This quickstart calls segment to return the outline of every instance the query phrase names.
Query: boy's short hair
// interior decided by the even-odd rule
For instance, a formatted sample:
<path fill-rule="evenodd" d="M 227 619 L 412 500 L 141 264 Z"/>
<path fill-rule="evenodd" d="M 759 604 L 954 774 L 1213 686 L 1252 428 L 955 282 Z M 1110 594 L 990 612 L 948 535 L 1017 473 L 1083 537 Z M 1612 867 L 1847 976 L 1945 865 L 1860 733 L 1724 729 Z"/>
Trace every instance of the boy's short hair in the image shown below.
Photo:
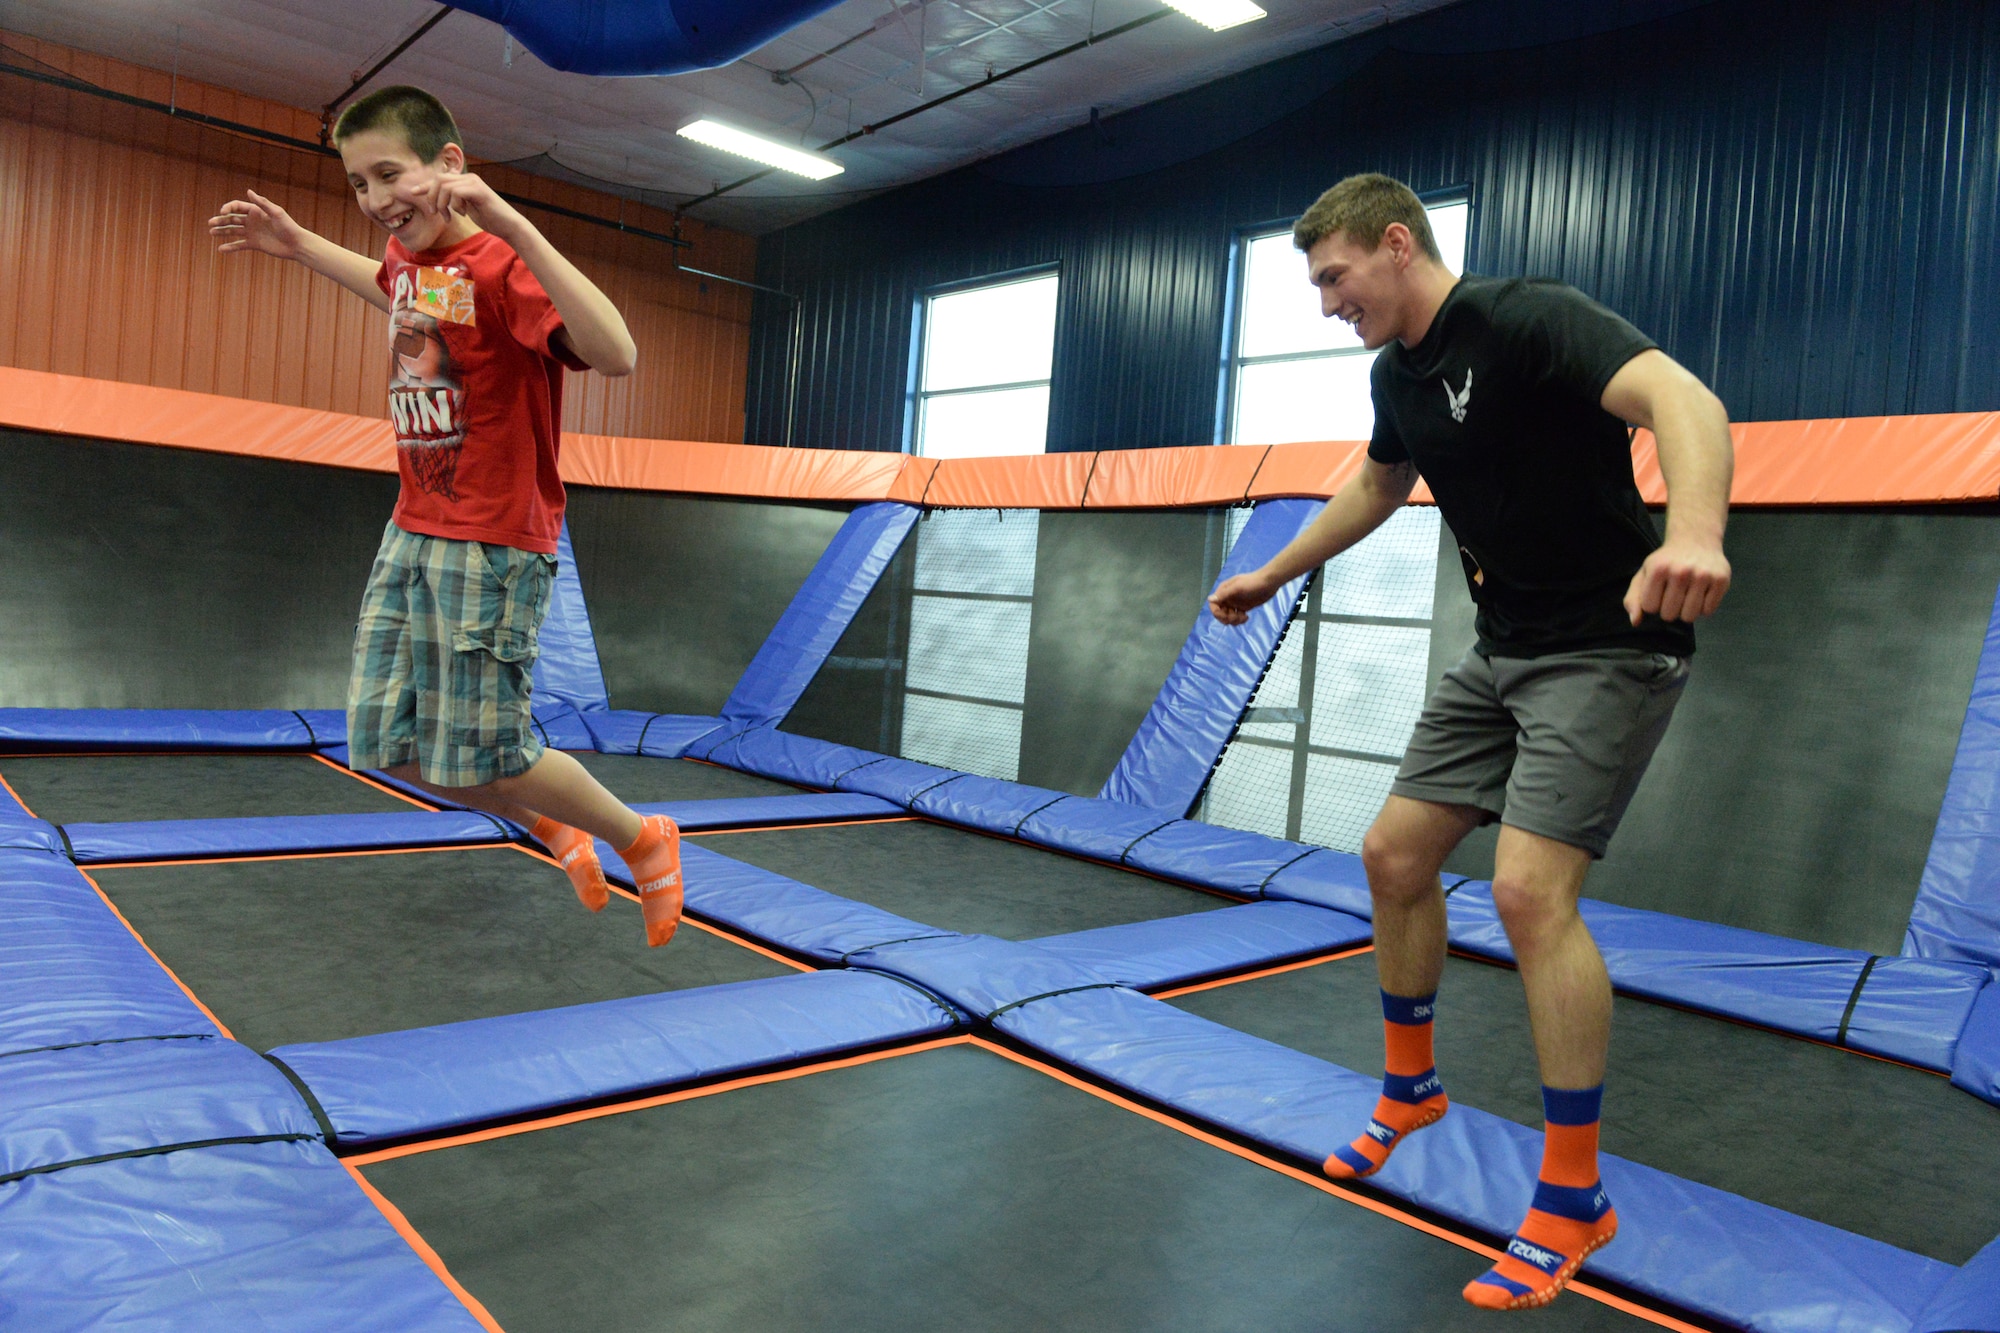
<path fill-rule="evenodd" d="M 1388 224 L 1398 222 L 1406 226 L 1424 254 L 1437 263 L 1443 261 L 1424 208 L 1416 194 L 1401 182 L 1383 174 L 1367 173 L 1345 178 L 1322 194 L 1295 223 L 1292 235 L 1297 249 L 1305 252 L 1336 231 L 1370 252 L 1379 247 Z"/>
<path fill-rule="evenodd" d="M 399 132 L 413 152 L 426 164 L 437 160 L 446 145 L 455 143 L 464 148 L 462 136 L 451 114 L 435 96 L 415 86 L 399 85 L 382 88 L 352 103 L 341 113 L 331 132 L 336 144 L 353 135 L 375 130 L 391 130 Z"/>

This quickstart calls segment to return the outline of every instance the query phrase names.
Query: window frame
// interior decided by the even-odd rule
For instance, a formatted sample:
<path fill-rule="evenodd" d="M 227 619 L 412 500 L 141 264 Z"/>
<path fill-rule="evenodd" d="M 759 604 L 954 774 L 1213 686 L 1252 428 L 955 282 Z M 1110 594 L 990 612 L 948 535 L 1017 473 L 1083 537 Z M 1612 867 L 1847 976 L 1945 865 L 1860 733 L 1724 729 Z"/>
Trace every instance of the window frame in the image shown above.
<path fill-rule="evenodd" d="M 928 286 L 917 293 L 913 302 L 908 378 L 905 399 L 902 453 L 920 457 L 926 403 L 931 399 L 1039 387 L 1049 388 L 1053 404 L 1053 387 L 1056 371 L 1056 351 L 1061 332 L 1062 266 L 1059 260 Z M 932 391 L 923 388 L 929 352 L 930 306 L 933 300 L 977 290 L 1002 287 L 1051 277 L 1058 283 L 1056 321 L 1052 331 L 1050 376 L 1046 379 L 997 383 Z M 1047 445 L 1046 429 L 1043 453 Z"/>

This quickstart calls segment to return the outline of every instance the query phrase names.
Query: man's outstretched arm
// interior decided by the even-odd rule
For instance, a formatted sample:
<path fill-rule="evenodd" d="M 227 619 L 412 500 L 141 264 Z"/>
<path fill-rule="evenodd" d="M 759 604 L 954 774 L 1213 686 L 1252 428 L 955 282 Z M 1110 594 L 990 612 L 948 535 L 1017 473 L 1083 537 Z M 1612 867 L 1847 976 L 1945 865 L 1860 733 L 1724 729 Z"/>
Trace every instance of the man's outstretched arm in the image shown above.
<path fill-rule="evenodd" d="M 1209 608 L 1218 621 L 1232 625 L 1244 624 L 1250 611 L 1270 598 L 1283 584 L 1315 568 L 1354 545 L 1388 519 L 1407 500 L 1417 481 L 1417 472 L 1411 463 L 1385 464 L 1364 457 L 1361 471 L 1336 494 L 1310 526 L 1260 569 L 1222 582 L 1208 600 Z"/>
<path fill-rule="evenodd" d="M 1665 620 L 1691 622 L 1712 614 L 1730 587 L 1731 568 L 1722 548 L 1733 469 L 1733 449 L 1727 413 L 1720 400 L 1692 374 L 1657 349 L 1636 356 L 1613 376 L 1602 396 L 1602 406 L 1617 417 L 1653 432 L 1669 496 L 1665 542 L 1647 558 L 1628 588 L 1624 604 L 1634 626 L 1649 612 Z"/>

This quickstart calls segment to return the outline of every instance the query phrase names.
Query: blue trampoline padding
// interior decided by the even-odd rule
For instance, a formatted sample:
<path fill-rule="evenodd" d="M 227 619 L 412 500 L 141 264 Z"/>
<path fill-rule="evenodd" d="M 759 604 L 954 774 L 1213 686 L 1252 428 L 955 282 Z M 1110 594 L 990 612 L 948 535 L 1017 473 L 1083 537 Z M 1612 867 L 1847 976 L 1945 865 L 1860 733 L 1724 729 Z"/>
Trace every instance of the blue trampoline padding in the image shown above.
<path fill-rule="evenodd" d="M 905 978 L 979 1018 L 990 1018 L 996 1011 L 1040 995 L 1108 984 L 1103 975 L 1035 945 L 980 935 L 945 935 L 893 943 L 855 953 L 848 961 L 854 966 L 887 972 Z"/>
<path fill-rule="evenodd" d="M 37 1333 L 158 1333 L 164 1330 L 283 1330 L 287 1333 L 478 1333 L 482 1327 L 402 1239 L 328 1150 L 315 1142 L 228 1145 L 105 1162 L 27 1178 L 0 1188 L 0 1269 L 9 1275 L 0 1296 L 0 1324 Z"/>
<path fill-rule="evenodd" d="M 2000 1239 L 1985 1247 L 1947 1280 L 1916 1320 L 1912 1333 L 2000 1333 Z"/>
<path fill-rule="evenodd" d="M 298 1093 L 276 1068 L 248 1048 L 219 1036 L 186 1039 L 127 1041 L 13 1055 L 0 1060 L 0 1177 L 60 1167 L 86 1159 L 230 1139 L 288 1136 L 317 1139 L 322 1132 Z"/>
<path fill-rule="evenodd" d="M 1674 1304 L 1745 1328 L 1791 1333 L 1903 1329 L 1954 1271 L 1951 1266 L 1607 1155 L 1604 1180 L 1621 1216 L 1621 1236 L 1585 1268 Z M 1308 1164 L 1320 1163 L 1367 1121 L 1380 1090 L 1380 1081 L 1216 1024 L 1127 990 L 1098 988 L 1041 1000 L 1010 1011 L 995 1022 L 1000 1030 L 1075 1067 Z M 1540 1132 L 1459 1104 L 1443 1121 L 1408 1140 L 1370 1184 L 1498 1237 L 1511 1233 L 1532 1195 L 1542 1149 Z"/>
<path fill-rule="evenodd" d="M 546 747 L 554 749 L 591 751 L 596 749 L 595 739 L 579 711 L 567 702 L 553 701 L 538 701 L 532 706 L 531 715 L 534 734 Z"/>
<path fill-rule="evenodd" d="M 1319 849 L 1296 857 L 1270 875 L 1264 889 L 1264 897 L 1303 902 L 1372 919 L 1372 902 L 1361 857 L 1331 849 Z"/>
<path fill-rule="evenodd" d="M 2000 597 L 1996 597 L 1929 853 L 1905 937 L 1903 954 L 2000 966 Z"/>
<path fill-rule="evenodd" d="M 950 1030 L 960 1019 L 927 995 L 888 977 L 840 969 L 643 996 L 323 1043 L 282 1047 L 272 1051 L 311 1088 L 344 1144 L 385 1140 L 544 1111 L 582 1102 L 800 1061 Z"/>
<path fill-rule="evenodd" d="M 71 864 L 57 857 L 24 852 L 0 852 L 0 1009 L 0 1055 L 61 1045 L 175 1035 L 220 1036 L 218 1028 L 166 973 Z"/>
<path fill-rule="evenodd" d="M 78 824 L 64 826 L 78 863 L 157 860 L 499 843 L 512 840 L 512 826 L 492 816 L 470 811 L 411 811 L 403 812 Z"/>
<path fill-rule="evenodd" d="M 901 758 L 886 757 L 876 760 L 863 757 L 859 765 L 839 778 L 834 785 L 840 790 L 874 795 L 907 807 L 911 806 L 923 795 L 947 784 L 967 780 L 970 776 L 959 771 Z"/>
<path fill-rule="evenodd" d="M 822 789 L 832 789 L 840 778 L 863 767 L 888 761 L 887 755 L 784 732 L 768 726 L 729 731 L 704 751 L 704 756 L 716 762 L 769 778 Z"/>
<path fill-rule="evenodd" d="M 1945 1072 L 1952 1069 L 1954 1047 L 1989 973 L 1970 965 L 1900 957 L 1878 957 L 1870 968 L 1868 954 L 1585 899 L 1579 907 L 1603 955 L 1614 985 L 1628 993 L 1688 1006 Z M 1513 956 L 1486 884 L 1477 882 L 1460 886 L 1447 901 L 1452 947 L 1511 962 Z M 1868 977 L 1855 997 L 1865 967 Z"/>
<path fill-rule="evenodd" d="M 965 827 L 1011 836 L 1026 837 L 1021 826 L 1032 816 L 1053 811 L 1070 804 L 1090 804 L 1090 799 L 1055 790 L 974 775 L 968 775 L 925 791 L 909 806 L 915 812 Z"/>
<path fill-rule="evenodd" d="M 557 566 L 548 609 L 538 634 L 539 651 L 532 677 L 533 692 L 542 698 L 567 704 L 578 711 L 604 711 L 610 707 L 572 546 L 566 518 L 560 527 L 556 554 Z M 587 743 L 581 747 L 562 744 L 559 748 L 590 748 Z"/>
<path fill-rule="evenodd" d="M 1192 820 L 1181 820 L 1161 829 L 1137 844 L 1126 857 L 1126 863 L 1166 877 L 1221 890 L 1249 898 L 1264 897 L 1267 883 L 1281 870 L 1305 856 L 1325 851 L 1251 832 L 1229 829 Z"/>
<path fill-rule="evenodd" d="M 0 708 L 0 753 L 40 750 L 246 749 L 253 750 L 303 750 L 315 748 L 313 733 L 297 713 L 285 710 L 157 710 Z"/>
<path fill-rule="evenodd" d="M 1099 794 L 1105 798 L 1184 817 L 1195 802 L 1269 665 L 1306 584 L 1305 575 L 1284 585 L 1269 601 L 1252 611 L 1246 625 L 1226 627 L 1202 608 L 1175 663 L 1145 718 Z M 1324 509 L 1324 501 L 1291 499 L 1259 502 L 1225 562 L 1217 582 L 1259 568 L 1294 539 Z"/>
<path fill-rule="evenodd" d="M 0 850 L 28 851 L 61 855 L 64 851 L 61 835 L 53 824 L 10 810 L 0 809 Z M 5 799 L 5 792 L 0 790 L 0 799 Z"/>
<path fill-rule="evenodd" d="M 1958 1042 L 1951 1070 L 1953 1085 L 2000 1106 L 2000 984 L 1989 984 L 1979 995 Z"/>
<path fill-rule="evenodd" d="M 1038 939 L 1028 942 L 1096 974 L 1101 979 L 1139 990 L 1158 989 L 1197 979 L 1332 951 L 1365 942 L 1372 936 L 1371 924 L 1346 914 L 1294 903 L 1261 902 Z"/>
<path fill-rule="evenodd" d="M 344 746 L 347 741 L 347 719 L 344 710 L 334 709 L 297 709 L 297 715 L 306 725 L 309 730 L 312 744 L 322 750 L 334 746 Z"/>
<path fill-rule="evenodd" d="M 705 919 L 805 957 L 831 963 L 844 962 L 849 954 L 889 941 L 951 934 L 853 900 L 845 898 L 691 844 L 682 844 L 685 907 Z M 629 888 L 632 882 L 628 869 L 601 839 L 597 844 L 608 877 Z"/>
<path fill-rule="evenodd" d="M 870 796 L 841 793 L 804 793 L 791 795 L 636 804 L 632 808 L 642 814 L 662 813 L 671 816 L 683 831 L 693 831 L 897 816 L 904 814 L 904 807 Z"/>
<path fill-rule="evenodd" d="M 849 514 L 748 666 L 721 710 L 723 720 L 740 724 L 779 723 L 788 714 L 826 660 L 920 516 L 920 510 L 910 505 L 884 502 L 861 505 Z"/>
<path fill-rule="evenodd" d="M 598 751 L 607 754 L 640 754 L 664 758 L 680 758 L 689 745 L 722 725 L 718 718 L 686 715 L 658 714 L 626 710 L 613 710 L 606 712 L 589 712 L 581 715 Z"/>

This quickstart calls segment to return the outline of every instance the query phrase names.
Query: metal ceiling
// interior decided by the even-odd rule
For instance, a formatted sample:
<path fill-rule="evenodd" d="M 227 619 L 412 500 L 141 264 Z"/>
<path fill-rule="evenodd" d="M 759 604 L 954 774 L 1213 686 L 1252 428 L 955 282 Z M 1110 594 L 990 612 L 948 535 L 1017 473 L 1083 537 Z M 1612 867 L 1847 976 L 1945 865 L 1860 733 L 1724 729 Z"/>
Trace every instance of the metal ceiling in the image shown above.
<path fill-rule="evenodd" d="M 666 78 L 596 78 L 552 71 L 485 20 L 454 11 L 413 43 L 374 83 L 411 82 L 429 87 L 453 108 L 476 158 L 506 161 L 672 206 L 743 180 L 755 167 L 678 137 L 678 126 L 706 114 L 814 148 L 963 89 L 965 94 L 835 149 L 847 172 L 823 183 L 769 175 L 700 203 L 695 216 L 757 235 L 1081 124 L 1095 111 L 1108 116 L 1244 69 L 1446 4 L 1448 0 L 1261 0 L 1270 17 L 1217 34 L 1176 13 L 985 87 L 972 86 L 1160 10 L 1156 0 L 848 0 L 730 66 Z M 0 27 L 300 107 L 321 106 L 440 11 L 424 0 L 0 0 Z"/>

